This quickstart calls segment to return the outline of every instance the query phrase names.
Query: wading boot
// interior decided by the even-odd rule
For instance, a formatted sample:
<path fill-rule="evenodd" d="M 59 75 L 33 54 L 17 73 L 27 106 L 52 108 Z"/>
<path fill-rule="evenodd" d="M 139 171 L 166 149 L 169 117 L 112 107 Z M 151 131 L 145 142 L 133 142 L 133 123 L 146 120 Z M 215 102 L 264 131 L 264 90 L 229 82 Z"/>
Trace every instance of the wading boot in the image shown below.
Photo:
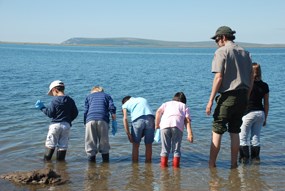
<path fill-rule="evenodd" d="M 161 167 L 163 168 L 168 167 L 168 157 L 166 156 L 162 156 L 161 159 Z"/>
<path fill-rule="evenodd" d="M 179 168 L 180 166 L 180 157 L 174 157 L 173 160 L 173 167 L 175 168 Z"/>
<path fill-rule="evenodd" d="M 50 161 L 54 152 L 55 149 L 52 149 L 48 148 L 47 147 L 46 152 L 44 156 L 44 161 Z"/>
<path fill-rule="evenodd" d="M 107 154 L 102 154 L 102 159 L 104 163 L 108 163 L 109 161 L 109 153 L 105 153 Z"/>
<path fill-rule="evenodd" d="M 96 156 L 95 155 L 93 156 L 88 156 L 88 161 L 91 162 L 95 163 L 96 161 Z"/>
<path fill-rule="evenodd" d="M 251 160 L 256 162 L 260 162 L 260 156 L 259 158 L 260 150 L 260 146 L 251 146 Z"/>
<path fill-rule="evenodd" d="M 239 155 L 240 153 L 239 158 L 239 162 L 245 164 L 247 164 L 249 161 L 249 146 L 240 146 L 239 149 Z"/>
<path fill-rule="evenodd" d="M 65 159 L 66 154 L 66 150 L 61 150 L 57 151 L 57 160 L 60 161 L 64 161 Z"/>

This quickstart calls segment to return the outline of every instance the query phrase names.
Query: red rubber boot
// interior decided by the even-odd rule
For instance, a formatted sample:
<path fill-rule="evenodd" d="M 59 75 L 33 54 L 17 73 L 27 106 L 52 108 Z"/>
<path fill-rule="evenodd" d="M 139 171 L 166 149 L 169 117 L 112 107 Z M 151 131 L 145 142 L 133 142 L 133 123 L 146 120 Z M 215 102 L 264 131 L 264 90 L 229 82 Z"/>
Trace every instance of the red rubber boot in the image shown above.
<path fill-rule="evenodd" d="M 168 167 L 168 157 L 166 156 L 162 156 L 161 159 L 161 167 L 163 168 Z"/>
<path fill-rule="evenodd" d="M 174 157 L 173 160 L 173 167 L 175 168 L 179 168 L 180 166 L 180 157 Z"/>

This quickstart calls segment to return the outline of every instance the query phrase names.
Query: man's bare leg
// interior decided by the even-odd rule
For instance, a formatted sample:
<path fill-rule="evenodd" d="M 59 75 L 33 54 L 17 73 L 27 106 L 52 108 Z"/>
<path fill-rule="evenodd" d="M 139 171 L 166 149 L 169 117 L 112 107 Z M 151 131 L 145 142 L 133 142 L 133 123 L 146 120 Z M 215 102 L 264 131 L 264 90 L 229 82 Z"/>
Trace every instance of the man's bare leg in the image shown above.
<path fill-rule="evenodd" d="M 210 149 L 209 166 L 209 168 L 213 168 L 216 167 L 216 161 L 220 148 L 221 144 L 222 134 L 218 134 L 214 132 L 212 132 L 212 141 Z"/>
<path fill-rule="evenodd" d="M 239 134 L 235 133 L 230 133 L 231 141 L 231 168 L 237 168 L 238 166 L 237 164 L 239 148 L 240 143 Z"/>

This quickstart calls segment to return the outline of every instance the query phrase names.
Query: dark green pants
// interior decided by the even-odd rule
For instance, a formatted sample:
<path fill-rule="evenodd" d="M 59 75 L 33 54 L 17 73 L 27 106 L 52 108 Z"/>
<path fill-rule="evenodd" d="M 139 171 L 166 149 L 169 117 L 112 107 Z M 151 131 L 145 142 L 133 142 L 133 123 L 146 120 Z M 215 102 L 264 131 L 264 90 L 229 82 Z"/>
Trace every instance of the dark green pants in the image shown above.
<path fill-rule="evenodd" d="M 213 124 L 213 129 L 212 129 L 215 133 L 222 134 L 227 131 L 231 133 L 240 133 L 240 127 L 242 124 L 242 118 L 246 109 L 248 101 L 247 93 L 248 91 L 244 89 L 240 90 L 236 90 L 223 93 L 216 97 L 217 106 L 216 107 L 213 116 L 214 119 Z"/>

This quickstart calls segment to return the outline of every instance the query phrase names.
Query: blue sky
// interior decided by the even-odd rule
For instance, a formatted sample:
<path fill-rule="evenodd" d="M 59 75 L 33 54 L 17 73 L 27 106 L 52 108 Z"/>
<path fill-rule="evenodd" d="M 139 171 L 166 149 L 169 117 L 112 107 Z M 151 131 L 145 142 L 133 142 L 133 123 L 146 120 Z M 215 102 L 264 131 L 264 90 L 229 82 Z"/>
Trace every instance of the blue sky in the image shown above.
<path fill-rule="evenodd" d="M 261 43 L 278 43 L 285 44 L 285 0 L 248 0 L 230 1 L 208 0 L 95 0 L 0 0 L 0 41 L 21 42 L 29 42 L 60 43 L 70 38 L 77 37 L 98 38 L 121 37 L 128 37 L 172 41 L 184 41 L 188 42 L 207 41 L 215 32 L 218 27 L 224 25 L 230 26 L 234 30 L 236 30 L 236 41 L 240 42 Z"/>

